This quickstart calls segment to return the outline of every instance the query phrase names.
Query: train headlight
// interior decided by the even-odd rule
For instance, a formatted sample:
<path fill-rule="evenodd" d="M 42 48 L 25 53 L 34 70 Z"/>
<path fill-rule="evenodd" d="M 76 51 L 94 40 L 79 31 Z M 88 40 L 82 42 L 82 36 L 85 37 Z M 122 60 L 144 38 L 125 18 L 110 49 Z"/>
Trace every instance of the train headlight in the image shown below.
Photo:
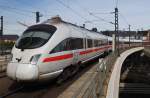
<path fill-rule="evenodd" d="M 34 65 L 36 65 L 41 55 L 42 54 L 37 54 L 33 56 L 32 56 L 30 60 L 30 63 Z"/>

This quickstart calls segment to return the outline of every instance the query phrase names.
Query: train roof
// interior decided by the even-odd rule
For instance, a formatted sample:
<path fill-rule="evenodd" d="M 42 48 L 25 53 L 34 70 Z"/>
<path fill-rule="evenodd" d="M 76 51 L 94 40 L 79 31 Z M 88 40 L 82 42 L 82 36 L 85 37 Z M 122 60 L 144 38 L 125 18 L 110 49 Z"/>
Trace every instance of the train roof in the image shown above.
<path fill-rule="evenodd" d="M 64 24 L 70 26 L 72 26 L 74 29 L 74 27 L 79 29 L 80 30 L 84 30 L 88 31 L 87 35 L 89 35 L 91 37 L 105 39 L 109 37 L 100 33 L 102 32 L 96 32 L 88 29 L 81 26 L 76 25 L 62 20 L 59 16 L 55 17 L 51 17 L 53 18 L 47 20 L 41 23 L 44 24 L 53 24 L 51 25 Z M 100 36 L 100 37 L 99 38 L 99 36 Z"/>
<path fill-rule="evenodd" d="M 59 16 L 55 16 L 57 17 L 52 17 L 51 19 L 47 19 L 47 20 L 41 23 L 42 24 L 53 24 L 51 25 L 64 24 L 70 26 L 72 26 L 74 28 L 75 27 L 79 29 L 80 30 L 84 30 L 88 31 L 87 35 L 90 37 L 98 38 L 105 39 L 109 39 L 107 40 L 111 41 L 114 39 L 110 36 L 105 35 L 100 32 L 96 32 L 92 30 L 90 30 L 81 26 L 79 26 L 75 24 L 70 23 L 62 20 Z M 129 40 L 130 39 L 124 39 L 120 38 L 120 41 L 124 42 L 128 42 Z M 142 40 L 138 40 L 132 39 L 130 41 L 133 42 L 142 42 Z"/>

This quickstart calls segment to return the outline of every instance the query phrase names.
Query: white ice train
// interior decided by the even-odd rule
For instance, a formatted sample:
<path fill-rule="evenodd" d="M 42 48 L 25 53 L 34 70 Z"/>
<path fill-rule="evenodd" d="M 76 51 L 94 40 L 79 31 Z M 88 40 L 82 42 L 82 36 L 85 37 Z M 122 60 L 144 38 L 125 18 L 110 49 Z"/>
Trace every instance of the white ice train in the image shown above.
<path fill-rule="evenodd" d="M 19 81 L 37 81 L 59 77 L 60 79 L 75 73 L 78 69 L 80 64 L 88 61 L 98 56 L 99 56 L 106 51 L 112 50 L 111 49 L 111 44 L 108 43 L 112 41 L 112 38 L 77 26 L 63 21 L 58 17 L 57 17 L 50 19 L 42 23 L 31 26 L 25 30 L 21 37 L 18 39 L 15 45 L 12 50 L 12 59 L 9 63 L 7 67 L 7 74 L 11 79 Z"/>

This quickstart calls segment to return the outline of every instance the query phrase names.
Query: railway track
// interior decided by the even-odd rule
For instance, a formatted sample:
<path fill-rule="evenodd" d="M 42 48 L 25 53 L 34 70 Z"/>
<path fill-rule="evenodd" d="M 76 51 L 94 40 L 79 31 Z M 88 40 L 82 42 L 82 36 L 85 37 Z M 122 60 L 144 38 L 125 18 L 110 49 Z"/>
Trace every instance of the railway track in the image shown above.
<path fill-rule="evenodd" d="M 133 94 L 150 94 L 150 85 L 142 83 L 120 83 L 120 93 Z"/>
<path fill-rule="evenodd" d="M 139 83 L 120 83 L 120 91 L 119 98 L 149 98 L 150 96 L 150 85 L 149 84 Z"/>
<path fill-rule="evenodd" d="M 1 72 L 3 73 L 0 73 L 0 78 L 3 78 L 7 76 L 5 72 Z"/>
<path fill-rule="evenodd" d="M 144 55 L 142 54 L 144 53 L 139 53 L 141 54 L 137 54 L 129 57 L 131 58 L 129 59 L 127 59 L 123 66 L 122 71 L 120 83 L 120 92 L 119 97 L 122 98 L 149 98 L 150 96 L 150 78 L 149 80 L 150 76 L 149 74 L 150 72 L 150 67 L 149 69 L 150 61 L 149 63 L 150 59 L 150 58 L 148 53 Z"/>
<path fill-rule="evenodd" d="M 5 94 L 1 95 L 0 98 L 5 98 L 13 94 L 14 94 L 19 91 L 23 89 L 23 86 L 20 87 L 15 89 L 11 91 L 9 91 Z"/>

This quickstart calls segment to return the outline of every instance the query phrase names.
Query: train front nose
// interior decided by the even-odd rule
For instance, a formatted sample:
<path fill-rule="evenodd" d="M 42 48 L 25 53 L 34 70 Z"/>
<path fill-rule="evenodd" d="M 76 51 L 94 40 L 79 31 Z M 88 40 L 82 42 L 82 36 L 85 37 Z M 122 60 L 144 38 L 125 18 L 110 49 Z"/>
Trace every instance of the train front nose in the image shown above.
<path fill-rule="evenodd" d="M 38 67 L 34 65 L 28 64 L 23 64 L 19 66 L 18 67 L 16 71 L 16 77 L 18 80 L 29 81 L 27 80 L 31 81 L 29 80 L 33 81 L 31 80 L 37 80 L 38 78 Z"/>
<path fill-rule="evenodd" d="M 9 77 L 15 80 L 22 81 L 33 81 L 38 79 L 38 66 L 30 64 L 21 64 L 13 63 L 9 63 L 8 67 L 7 68 L 7 73 L 8 77 Z"/>

